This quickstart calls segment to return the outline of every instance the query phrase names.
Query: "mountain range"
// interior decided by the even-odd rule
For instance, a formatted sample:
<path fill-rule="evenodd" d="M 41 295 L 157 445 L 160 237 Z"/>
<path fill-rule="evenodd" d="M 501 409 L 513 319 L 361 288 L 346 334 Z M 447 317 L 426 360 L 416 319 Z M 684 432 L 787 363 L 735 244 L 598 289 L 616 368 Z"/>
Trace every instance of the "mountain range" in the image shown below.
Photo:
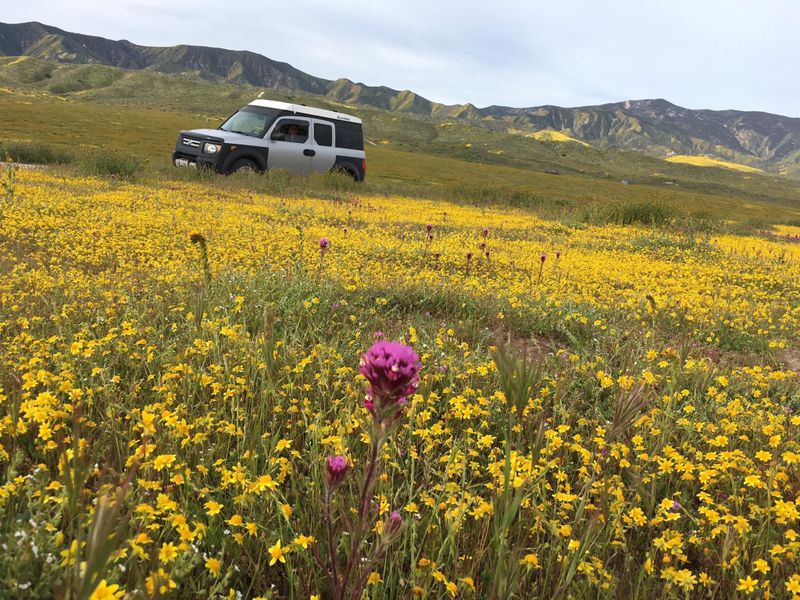
<path fill-rule="evenodd" d="M 381 86 L 370 86 L 347 79 L 328 80 L 310 75 L 287 63 L 275 61 L 257 53 L 189 45 L 154 47 L 69 32 L 36 22 L 16 24 L 0 23 L 0 56 L 27 56 L 50 62 L 105 65 L 130 70 L 148 70 L 161 73 L 186 75 L 200 79 L 322 96 L 339 103 L 369 107 L 441 122 L 462 122 L 496 131 L 531 135 L 544 131 L 558 132 L 562 140 L 574 140 L 602 148 L 611 147 L 640 151 L 662 159 L 677 155 L 706 156 L 784 174 L 800 174 L 800 119 L 761 112 L 729 110 L 694 110 L 681 107 L 662 99 L 632 100 L 595 106 L 574 107 L 540 106 L 517 108 L 502 106 L 446 105 L 431 101 L 411 91 Z"/>

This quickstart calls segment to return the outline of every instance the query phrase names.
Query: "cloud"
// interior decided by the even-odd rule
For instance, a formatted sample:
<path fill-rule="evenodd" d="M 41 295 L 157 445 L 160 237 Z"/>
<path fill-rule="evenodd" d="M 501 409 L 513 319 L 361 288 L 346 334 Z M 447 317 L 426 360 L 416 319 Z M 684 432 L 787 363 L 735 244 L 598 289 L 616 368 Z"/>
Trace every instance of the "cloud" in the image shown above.
<path fill-rule="evenodd" d="M 321 0 L 295 0 L 289 8 L 275 3 L 225 4 L 210 0 L 195 0 L 190 4 L 148 0 L 74 0 L 68 4 L 55 0 L 34 0 L 4 7 L 2 19 L 12 22 L 36 20 L 71 30 L 150 45 L 195 44 L 251 50 L 285 62 L 314 75 L 333 79 L 344 77 L 369 84 L 412 90 L 438 102 L 527 106 L 543 104 L 582 105 L 632 98 L 662 97 L 691 108 L 733 108 L 770 111 L 800 116 L 800 78 L 793 76 L 796 58 L 796 31 L 800 30 L 800 14 L 793 0 L 764 0 L 757 4 L 739 0 L 608 0 L 564 0 L 560 2 L 496 0 L 490 3 L 471 0 L 408 0 L 402 3 L 378 0 L 357 4 L 336 4 Z"/>

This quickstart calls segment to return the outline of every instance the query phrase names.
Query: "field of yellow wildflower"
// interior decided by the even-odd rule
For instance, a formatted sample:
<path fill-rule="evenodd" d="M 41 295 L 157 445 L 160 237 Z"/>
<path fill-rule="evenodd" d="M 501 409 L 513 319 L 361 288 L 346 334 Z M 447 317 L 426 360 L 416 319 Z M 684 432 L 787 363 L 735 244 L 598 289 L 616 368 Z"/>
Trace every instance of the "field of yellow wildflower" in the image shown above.
<path fill-rule="evenodd" d="M 781 235 L 744 236 L 691 233 L 668 227 L 578 225 L 542 220 L 526 212 L 390 197 L 280 198 L 188 182 L 138 184 L 36 171 L 6 171 L 0 191 L 0 334 L 0 597 L 66 598 L 622 598 L 747 597 L 800 598 L 800 394 L 797 345 L 800 329 L 800 245 Z"/>

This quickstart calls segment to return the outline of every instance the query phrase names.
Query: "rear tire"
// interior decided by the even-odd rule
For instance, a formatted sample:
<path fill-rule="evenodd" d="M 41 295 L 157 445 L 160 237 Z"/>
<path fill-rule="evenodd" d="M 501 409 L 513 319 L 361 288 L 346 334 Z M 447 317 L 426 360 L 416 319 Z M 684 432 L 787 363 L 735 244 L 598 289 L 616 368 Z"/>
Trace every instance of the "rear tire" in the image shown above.
<path fill-rule="evenodd" d="M 231 174 L 236 173 L 251 173 L 258 172 L 258 168 L 254 162 L 250 160 L 245 158 L 241 158 L 236 160 L 231 166 L 228 172 Z"/>
<path fill-rule="evenodd" d="M 353 168 L 346 165 L 336 165 L 332 168 L 332 172 L 338 174 L 344 174 L 350 177 L 357 183 L 360 181 L 357 172 Z"/>

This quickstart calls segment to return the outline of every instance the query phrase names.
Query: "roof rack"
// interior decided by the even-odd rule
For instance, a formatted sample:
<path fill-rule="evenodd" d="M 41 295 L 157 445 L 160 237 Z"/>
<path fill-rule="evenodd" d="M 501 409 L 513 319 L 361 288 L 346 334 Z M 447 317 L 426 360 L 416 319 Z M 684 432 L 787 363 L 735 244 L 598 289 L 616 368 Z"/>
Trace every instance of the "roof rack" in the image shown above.
<path fill-rule="evenodd" d="M 290 103 L 261 99 L 257 99 L 249 103 L 251 105 L 290 111 L 294 113 L 300 112 L 304 114 L 355 123 L 362 123 L 362 119 L 346 114 L 337 112 L 308 106 L 301 104 Z"/>

